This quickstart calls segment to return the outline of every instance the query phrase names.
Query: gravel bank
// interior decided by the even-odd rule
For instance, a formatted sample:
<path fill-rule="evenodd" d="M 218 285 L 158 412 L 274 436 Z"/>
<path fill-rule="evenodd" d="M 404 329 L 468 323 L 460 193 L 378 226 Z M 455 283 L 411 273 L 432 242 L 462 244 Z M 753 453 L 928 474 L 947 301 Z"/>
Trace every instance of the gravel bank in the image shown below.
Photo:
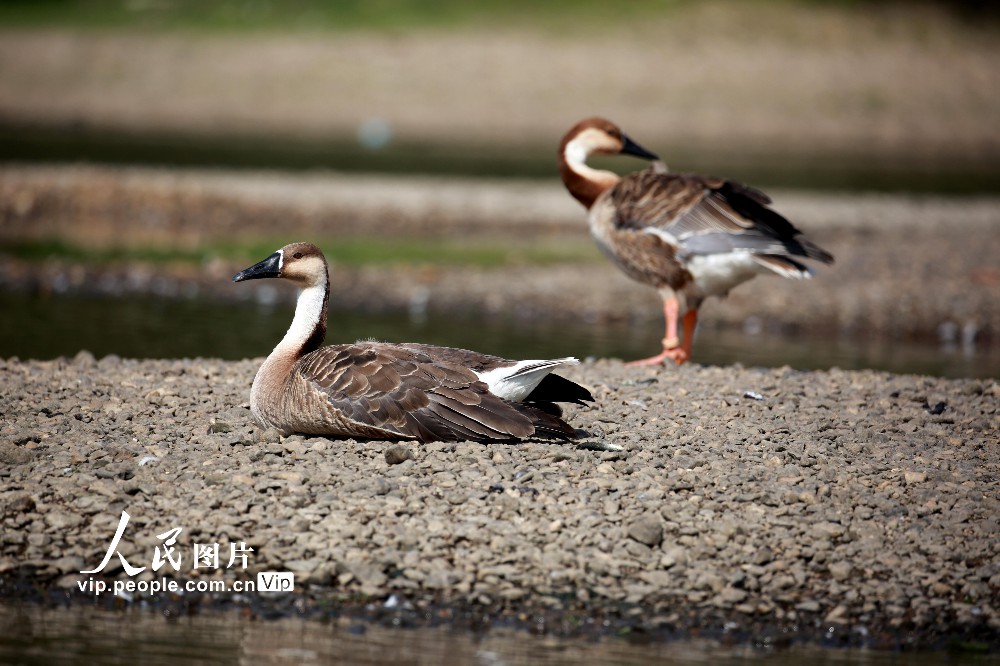
<path fill-rule="evenodd" d="M 296 596 L 284 608 L 306 612 L 371 599 L 403 610 L 443 603 L 499 615 L 532 611 L 559 617 L 610 616 L 649 632 L 721 631 L 724 622 L 733 635 L 756 636 L 763 631 L 829 642 L 831 626 L 838 641 L 880 645 L 929 645 L 956 635 L 1000 646 L 1000 384 L 989 380 L 948 380 L 867 372 L 815 372 L 691 366 L 662 370 L 626 369 L 616 360 L 585 364 L 565 374 L 593 389 L 596 406 L 567 409 L 569 421 L 589 434 L 580 447 L 550 443 L 405 445 L 277 436 L 254 428 L 246 400 L 258 361 L 100 359 L 83 352 L 75 358 L 43 362 L 0 361 L 0 477 L 0 589 L 12 595 L 14 580 L 73 592 L 105 554 L 123 509 L 133 516 L 118 549 L 133 566 L 150 566 L 157 535 L 180 526 L 181 577 L 237 577 L 240 568 L 191 570 L 191 544 L 245 542 L 254 548 L 246 571 L 289 570 L 296 573 Z M 101 575 L 126 578 L 116 558 Z M 149 567 L 136 578 L 154 578 Z"/>

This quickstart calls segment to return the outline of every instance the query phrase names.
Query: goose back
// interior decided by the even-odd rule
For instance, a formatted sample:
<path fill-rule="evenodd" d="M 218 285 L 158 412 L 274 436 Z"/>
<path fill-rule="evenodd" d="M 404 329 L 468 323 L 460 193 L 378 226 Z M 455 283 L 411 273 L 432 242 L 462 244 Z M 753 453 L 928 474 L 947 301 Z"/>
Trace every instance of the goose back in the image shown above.
<path fill-rule="evenodd" d="M 691 265 L 696 258 L 730 254 L 746 256 L 763 268 L 804 278 L 810 270 L 792 257 L 798 256 L 830 263 L 833 256 L 800 236 L 801 232 L 782 216 L 768 207 L 770 200 L 763 192 L 734 181 L 689 174 L 672 174 L 646 170 L 626 177 L 605 192 L 594 205 L 590 217 L 591 231 L 600 246 L 632 278 L 659 288 L 667 286 L 678 292 L 692 281 Z"/>
<path fill-rule="evenodd" d="M 295 364 L 282 389 L 267 396 L 268 406 L 262 409 L 265 419 L 273 409 L 288 431 L 381 439 L 456 440 L 490 441 L 522 438 L 534 434 L 565 439 L 575 437 L 575 431 L 558 417 L 530 404 L 511 403 L 493 395 L 472 370 L 457 363 L 455 354 L 436 355 L 418 345 L 396 345 L 372 342 L 324 347 L 300 358 Z"/>

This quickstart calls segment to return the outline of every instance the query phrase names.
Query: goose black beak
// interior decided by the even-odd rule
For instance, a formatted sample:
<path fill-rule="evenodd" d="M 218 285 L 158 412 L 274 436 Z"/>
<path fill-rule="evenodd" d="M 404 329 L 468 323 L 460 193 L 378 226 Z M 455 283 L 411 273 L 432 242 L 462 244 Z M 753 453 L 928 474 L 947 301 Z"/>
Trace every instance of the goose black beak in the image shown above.
<path fill-rule="evenodd" d="M 280 251 L 274 253 L 265 259 L 241 271 L 232 277 L 232 282 L 238 282 L 252 279 L 275 278 L 280 277 L 282 256 Z"/>
<path fill-rule="evenodd" d="M 626 154 L 649 160 L 657 160 L 661 159 L 655 154 L 647 150 L 633 141 L 627 136 L 623 134 L 622 136 L 623 144 L 621 151 L 622 154 Z"/>

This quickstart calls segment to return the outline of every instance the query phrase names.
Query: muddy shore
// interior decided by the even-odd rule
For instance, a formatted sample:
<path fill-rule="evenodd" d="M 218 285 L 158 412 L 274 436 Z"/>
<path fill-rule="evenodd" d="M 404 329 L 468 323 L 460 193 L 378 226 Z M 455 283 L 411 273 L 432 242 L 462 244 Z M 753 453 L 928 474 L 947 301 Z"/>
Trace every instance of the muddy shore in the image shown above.
<path fill-rule="evenodd" d="M 589 362 L 565 374 L 593 389 L 596 405 L 567 410 L 569 420 L 585 433 L 580 446 L 534 441 L 517 444 L 394 444 L 278 436 L 255 428 L 246 403 L 257 361 L 95 359 L 85 351 L 72 360 L 0 362 L 0 477 L 0 568 L 5 596 L 47 588 L 74 597 L 106 552 L 123 510 L 132 516 L 118 549 L 131 565 L 147 567 L 134 580 L 162 578 L 150 569 L 158 535 L 178 527 L 179 579 L 236 579 L 275 569 L 295 572 L 296 594 L 266 603 L 285 612 L 321 613 L 340 608 L 367 608 L 378 617 L 429 617 L 430 609 L 450 607 L 457 623 L 545 615 L 550 631 L 574 633 L 573 617 L 612 617 L 608 626 L 671 636 L 728 631 L 749 640 L 769 636 L 833 643 L 927 647 L 955 637 L 1000 646 L 1000 419 L 1000 385 L 992 380 L 948 380 L 870 372 L 815 372 L 691 366 L 661 370 L 625 369 L 618 361 Z M 191 569 L 192 543 L 244 543 L 253 548 L 246 567 Z M 220 602 L 253 605 L 253 598 L 205 594 L 183 598 L 186 607 Z M 117 557 L 96 577 L 128 579 Z"/>

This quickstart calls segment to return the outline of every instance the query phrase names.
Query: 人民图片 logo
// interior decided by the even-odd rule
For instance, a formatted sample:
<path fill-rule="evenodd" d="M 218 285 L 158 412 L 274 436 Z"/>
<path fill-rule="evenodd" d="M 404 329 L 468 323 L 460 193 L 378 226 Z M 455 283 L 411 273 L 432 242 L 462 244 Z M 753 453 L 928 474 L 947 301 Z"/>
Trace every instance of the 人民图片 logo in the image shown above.
<path fill-rule="evenodd" d="M 237 580 L 227 584 L 225 580 L 201 578 L 184 582 L 166 576 L 180 573 L 185 559 L 185 549 L 178 544 L 178 538 L 184 529 L 180 527 L 174 527 L 156 535 L 161 543 L 154 546 L 148 566 L 137 566 L 135 562 L 129 562 L 119 548 L 131 517 L 126 511 L 122 511 L 119 523 L 101 562 L 94 568 L 79 572 L 91 575 L 89 579 L 77 582 L 80 591 L 99 595 L 109 590 L 107 581 L 93 577 L 106 569 L 116 554 L 128 579 L 113 581 L 111 588 L 116 595 L 138 592 L 153 594 L 163 591 L 176 593 L 187 592 L 290 592 L 294 590 L 294 574 L 290 572 L 258 572 L 257 579 Z M 222 548 L 218 542 L 191 544 L 190 569 L 196 576 L 221 570 L 223 562 L 226 570 L 237 568 L 245 573 L 248 566 L 248 558 L 255 550 L 244 541 L 228 543 L 228 548 Z M 148 574 L 140 579 L 134 578 L 145 572 L 157 573 L 169 565 L 159 579 L 148 580 Z"/>

